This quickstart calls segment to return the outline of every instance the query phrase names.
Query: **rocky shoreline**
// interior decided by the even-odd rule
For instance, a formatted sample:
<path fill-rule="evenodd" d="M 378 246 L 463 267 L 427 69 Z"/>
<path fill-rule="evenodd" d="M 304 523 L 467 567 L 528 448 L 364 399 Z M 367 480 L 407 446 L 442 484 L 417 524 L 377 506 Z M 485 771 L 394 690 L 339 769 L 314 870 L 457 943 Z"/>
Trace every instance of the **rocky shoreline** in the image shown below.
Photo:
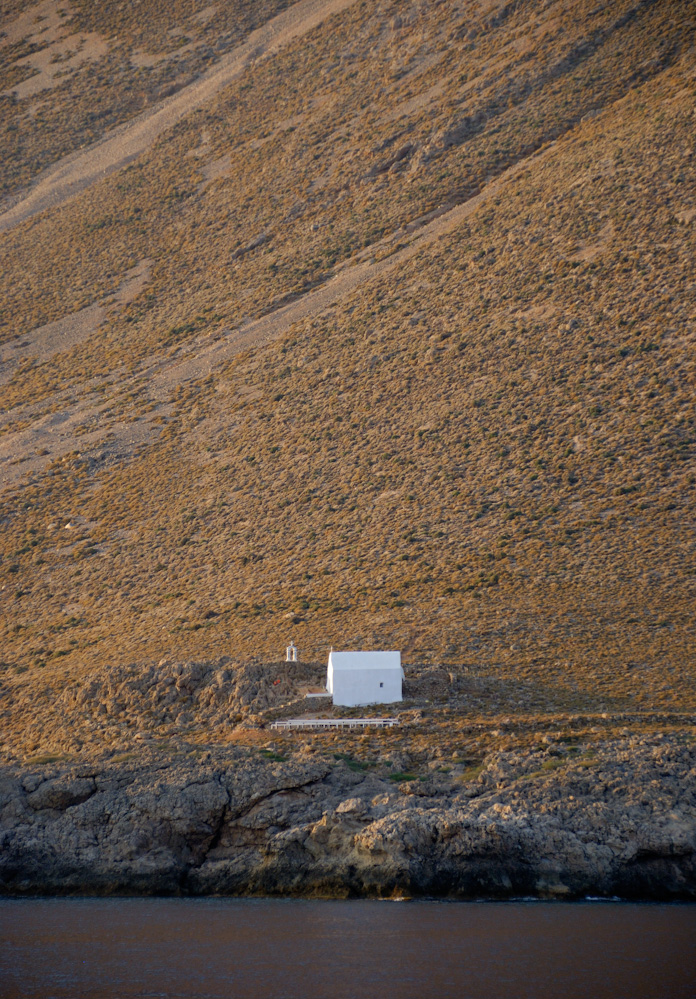
<path fill-rule="evenodd" d="M 494 752 L 475 771 L 461 772 L 434 759 L 417 774 L 367 767 L 344 756 L 299 751 L 287 759 L 271 751 L 240 749 L 167 758 L 145 749 L 138 760 L 107 760 L 88 765 L 7 766 L 0 771 L 0 893 L 10 895 L 45 894 L 150 895 L 275 895 L 328 897 L 436 896 L 457 898 L 531 896 L 572 899 L 590 895 L 645 899 L 696 899 L 696 749 L 684 737 L 650 735 L 604 741 L 586 751 L 561 744 L 526 753 Z"/>

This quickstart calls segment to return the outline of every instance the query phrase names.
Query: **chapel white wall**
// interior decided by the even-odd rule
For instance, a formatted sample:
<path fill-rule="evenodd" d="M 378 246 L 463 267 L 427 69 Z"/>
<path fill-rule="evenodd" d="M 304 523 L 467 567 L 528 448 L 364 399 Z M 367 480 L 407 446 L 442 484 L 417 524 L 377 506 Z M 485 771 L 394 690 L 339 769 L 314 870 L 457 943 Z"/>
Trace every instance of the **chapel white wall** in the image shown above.
<path fill-rule="evenodd" d="M 394 670 L 335 670 L 333 676 L 333 703 L 340 706 L 353 706 L 396 702 L 402 700 L 402 682 L 400 673 Z"/>
<path fill-rule="evenodd" d="M 327 691 L 333 695 L 334 704 L 348 707 L 372 704 L 391 703 L 402 701 L 402 683 L 403 673 L 398 652 L 331 652 L 327 673 Z"/>

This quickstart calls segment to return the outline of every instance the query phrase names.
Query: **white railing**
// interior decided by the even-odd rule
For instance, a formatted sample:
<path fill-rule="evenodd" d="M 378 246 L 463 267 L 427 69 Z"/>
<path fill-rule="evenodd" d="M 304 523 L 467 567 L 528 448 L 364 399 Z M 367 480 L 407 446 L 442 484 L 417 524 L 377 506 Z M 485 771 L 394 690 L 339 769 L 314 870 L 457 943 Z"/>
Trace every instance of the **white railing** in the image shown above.
<path fill-rule="evenodd" d="M 394 727 L 399 723 L 397 718 L 363 718 L 319 719 L 300 719 L 288 719 L 276 721 L 271 724 L 271 729 L 312 729 L 341 728 L 372 727 L 379 728 Z"/>

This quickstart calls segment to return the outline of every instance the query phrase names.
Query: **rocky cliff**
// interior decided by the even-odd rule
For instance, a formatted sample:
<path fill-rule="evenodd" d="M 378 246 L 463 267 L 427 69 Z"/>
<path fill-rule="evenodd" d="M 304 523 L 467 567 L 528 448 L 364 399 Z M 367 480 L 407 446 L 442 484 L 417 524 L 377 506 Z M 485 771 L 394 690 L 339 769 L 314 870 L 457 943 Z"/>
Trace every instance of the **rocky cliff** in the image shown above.
<path fill-rule="evenodd" d="M 404 759 L 368 768 L 349 757 L 300 752 L 287 759 L 270 750 L 230 749 L 216 757 L 188 755 L 166 761 L 153 756 L 72 769 L 50 764 L 33 771 L 5 768 L 0 777 L 0 890 L 6 893 L 271 894 L 326 896 L 434 895 L 455 897 L 535 895 L 554 898 L 599 895 L 651 898 L 692 898 L 696 896 L 696 750 L 678 737 L 653 735 L 600 742 L 590 749 L 550 743 L 528 753 L 496 752 L 467 772 L 434 759 L 419 774 L 400 772 Z"/>

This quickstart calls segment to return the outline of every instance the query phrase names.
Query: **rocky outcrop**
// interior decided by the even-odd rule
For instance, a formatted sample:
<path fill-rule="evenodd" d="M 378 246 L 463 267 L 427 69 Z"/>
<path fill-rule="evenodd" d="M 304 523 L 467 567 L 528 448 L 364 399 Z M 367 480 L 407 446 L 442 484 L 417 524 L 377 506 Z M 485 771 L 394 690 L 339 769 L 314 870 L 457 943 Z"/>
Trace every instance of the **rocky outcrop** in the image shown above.
<path fill-rule="evenodd" d="M 5 770 L 0 779 L 0 889 L 6 893 L 276 894 L 341 896 L 430 895 L 458 897 L 527 895 L 573 897 L 591 894 L 646 898 L 694 898 L 696 889 L 696 750 L 672 738 L 632 739 L 605 743 L 590 751 L 533 752 L 524 756 L 505 751 L 491 756 L 479 772 L 450 770 L 435 760 L 418 776 L 360 769 L 347 760 L 299 753 L 290 760 L 267 758 L 255 751 L 237 750 L 220 759 L 164 761 L 155 757 L 61 773 L 55 765 L 40 774 Z"/>
<path fill-rule="evenodd" d="M 301 715 L 308 709 L 304 691 L 324 686 L 326 664 L 307 662 L 296 663 L 251 661 L 240 663 L 226 656 L 212 661 L 173 661 L 165 658 L 158 663 L 124 665 L 116 668 L 98 667 L 49 696 L 37 698 L 33 679 L 13 686 L 11 694 L 13 720 L 16 728 L 22 728 L 25 745 L 48 744 L 55 751 L 94 756 L 106 746 L 130 751 L 141 742 L 194 733 L 228 732 L 231 726 L 258 728 L 280 718 Z M 420 704 L 433 700 L 451 699 L 461 685 L 454 675 L 442 669 L 420 667 L 410 669 L 403 696 Z M 311 708 L 334 713 L 331 701 L 313 702 Z M 4 690 L 0 679 L 0 703 Z"/>
<path fill-rule="evenodd" d="M 131 723 L 146 724 L 151 728 L 179 722 L 188 723 L 195 717 L 205 717 L 207 725 L 212 726 L 275 706 L 292 695 L 298 679 L 303 679 L 308 669 L 304 664 L 293 664 L 292 673 L 286 664 L 235 663 L 227 657 L 212 663 L 162 661 L 156 666 L 98 670 L 86 677 L 80 686 L 68 686 L 60 696 L 58 702 L 63 718 L 69 717 L 74 726 L 79 724 L 80 715 L 86 712 L 108 723 L 127 721 Z M 309 668 L 312 679 L 317 670 Z"/>

